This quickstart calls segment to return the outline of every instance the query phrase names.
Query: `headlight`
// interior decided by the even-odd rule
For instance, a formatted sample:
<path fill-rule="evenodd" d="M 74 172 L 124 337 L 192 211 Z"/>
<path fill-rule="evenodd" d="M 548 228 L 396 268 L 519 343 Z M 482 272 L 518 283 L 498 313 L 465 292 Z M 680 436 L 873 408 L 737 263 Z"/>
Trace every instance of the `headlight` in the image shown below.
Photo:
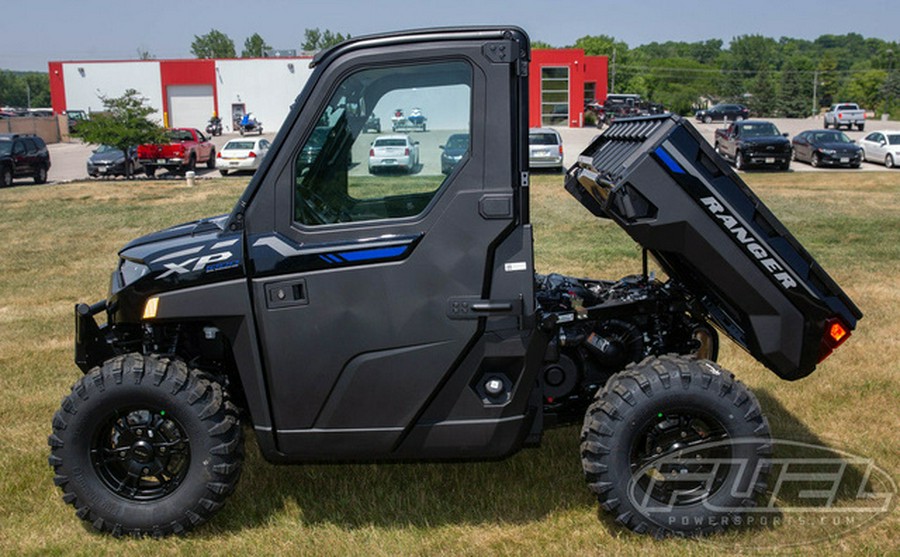
<path fill-rule="evenodd" d="M 829 155 L 833 155 L 837 153 L 836 152 L 834 149 L 819 149 L 819 151 L 823 154 Z"/>
<path fill-rule="evenodd" d="M 119 270 L 122 280 L 123 286 L 126 286 L 134 282 L 149 273 L 150 269 L 146 265 L 125 259 L 122 259 Z"/>

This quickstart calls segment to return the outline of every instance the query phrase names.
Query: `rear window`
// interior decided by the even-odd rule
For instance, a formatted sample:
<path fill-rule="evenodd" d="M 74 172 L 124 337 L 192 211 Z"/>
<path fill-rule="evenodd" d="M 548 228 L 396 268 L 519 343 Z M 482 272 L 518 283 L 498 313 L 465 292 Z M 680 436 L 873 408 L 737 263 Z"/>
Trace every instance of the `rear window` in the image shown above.
<path fill-rule="evenodd" d="M 844 105 L 839 105 L 837 106 L 837 110 L 859 110 L 859 109 L 858 105 L 854 104 L 842 104 Z"/>
<path fill-rule="evenodd" d="M 252 150 L 254 147 L 254 141 L 232 141 L 225 145 L 224 150 Z"/>
<path fill-rule="evenodd" d="M 167 134 L 171 141 L 191 141 L 194 139 L 192 134 L 186 130 L 170 130 Z"/>
<path fill-rule="evenodd" d="M 550 133 L 539 133 L 535 134 L 529 134 L 529 145 L 556 145 L 560 142 L 556 134 Z"/>
<path fill-rule="evenodd" d="M 402 138 L 392 138 L 388 139 L 377 139 L 374 144 L 375 147 L 403 147 L 407 146 L 406 140 Z"/>

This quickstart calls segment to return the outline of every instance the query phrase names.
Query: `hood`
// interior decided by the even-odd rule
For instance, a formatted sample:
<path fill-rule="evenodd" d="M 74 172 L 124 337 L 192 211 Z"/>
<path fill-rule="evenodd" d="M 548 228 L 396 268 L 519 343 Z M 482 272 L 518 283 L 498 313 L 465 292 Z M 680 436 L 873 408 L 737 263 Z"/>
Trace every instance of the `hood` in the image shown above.
<path fill-rule="evenodd" d="M 119 255 L 132 260 L 142 262 L 146 259 L 148 254 L 164 251 L 170 246 L 180 246 L 195 243 L 202 241 L 202 237 L 216 236 L 224 231 L 224 224 L 229 215 L 220 215 L 220 216 L 188 222 L 142 236 L 131 241 L 120 250 Z"/>
<path fill-rule="evenodd" d="M 123 151 L 108 151 L 101 153 L 95 153 L 90 156 L 89 161 L 95 164 L 102 163 L 113 163 L 124 162 L 125 157 Z"/>
<path fill-rule="evenodd" d="M 844 152 L 855 153 L 861 149 L 858 145 L 850 143 L 836 142 L 826 142 L 828 143 L 815 144 L 815 148 L 825 149 L 829 149 L 834 150 L 840 152 Z"/>
<path fill-rule="evenodd" d="M 773 145 L 771 144 L 786 145 L 790 144 L 790 140 L 784 136 L 778 135 L 771 136 L 762 136 L 747 138 L 742 140 L 745 145 L 764 144 Z"/>

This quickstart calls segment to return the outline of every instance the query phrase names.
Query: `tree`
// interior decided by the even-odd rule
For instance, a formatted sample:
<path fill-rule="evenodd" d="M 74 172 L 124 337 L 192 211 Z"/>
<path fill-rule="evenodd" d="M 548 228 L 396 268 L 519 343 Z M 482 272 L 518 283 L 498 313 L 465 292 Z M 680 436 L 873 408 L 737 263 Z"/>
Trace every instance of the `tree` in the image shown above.
<path fill-rule="evenodd" d="M 324 32 L 317 28 L 312 29 L 308 28 L 304 32 L 304 41 L 301 46 L 302 50 L 309 52 L 321 51 L 351 38 L 349 34 L 345 36 L 340 33 L 335 33 L 327 29 Z"/>
<path fill-rule="evenodd" d="M 866 109 L 875 110 L 880 100 L 884 99 L 881 94 L 881 90 L 888 77 L 888 73 L 884 70 L 872 69 L 853 73 L 846 85 L 842 90 L 840 98 L 854 101 Z"/>
<path fill-rule="evenodd" d="M 47 73 L 37 72 L 16 72 L 0 70 L 0 106 L 27 107 L 45 107 L 50 106 L 49 77 Z"/>
<path fill-rule="evenodd" d="M 155 60 L 156 56 L 154 55 L 148 50 L 142 47 L 137 48 L 138 59 L 143 60 Z"/>
<path fill-rule="evenodd" d="M 551 49 L 556 48 L 549 43 L 540 40 L 536 40 L 531 42 L 532 49 Z"/>
<path fill-rule="evenodd" d="M 812 109 L 813 79 L 815 78 L 812 61 L 804 57 L 796 56 L 788 59 L 782 67 L 778 105 L 779 111 L 783 116 L 793 118 L 809 116 Z"/>
<path fill-rule="evenodd" d="M 213 58 L 235 58 L 236 56 L 234 43 L 227 35 L 213 28 L 209 33 L 199 36 L 195 35 L 191 47 L 192 53 L 198 58 L 204 59 Z"/>
<path fill-rule="evenodd" d="M 131 148 L 144 143 L 159 143 L 165 141 L 164 129 L 148 118 L 158 111 L 146 104 L 147 99 L 141 96 L 139 92 L 130 88 L 120 97 L 111 98 L 100 96 L 105 111 L 92 114 L 90 119 L 79 122 L 77 129 L 73 134 L 88 143 L 99 145 L 108 145 L 128 153 Z M 130 178 L 132 174 L 132 166 L 126 163 L 126 176 Z"/>
<path fill-rule="evenodd" d="M 244 48 L 241 54 L 241 58 L 260 58 L 266 56 L 266 51 L 271 48 L 258 33 L 255 33 L 247 38 L 244 43 Z"/>

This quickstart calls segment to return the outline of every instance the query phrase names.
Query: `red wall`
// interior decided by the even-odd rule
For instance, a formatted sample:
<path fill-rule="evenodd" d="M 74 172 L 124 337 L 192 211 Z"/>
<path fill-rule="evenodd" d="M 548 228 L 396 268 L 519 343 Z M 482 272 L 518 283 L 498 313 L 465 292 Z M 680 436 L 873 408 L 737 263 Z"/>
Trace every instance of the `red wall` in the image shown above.
<path fill-rule="evenodd" d="M 608 60 L 607 56 L 586 56 L 582 49 L 552 49 L 548 50 L 533 50 L 529 71 L 529 126 L 534 127 L 541 127 L 541 67 L 565 67 L 569 68 L 569 127 L 581 127 L 583 123 L 584 93 L 584 84 L 591 81 L 595 82 L 597 100 L 604 101 L 608 90 L 607 80 Z"/>
<path fill-rule="evenodd" d="M 215 72 L 215 59 L 202 59 L 198 60 L 180 60 L 160 61 L 160 67 L 164 120 L 169 126 L 168 85 L 212 85 L 213 91 L 214 107 L 218 107 L 217 88 L 217 82 Z"/>
<path fill-rule="evenodd" d="M 60 114 L 67 110 L 65 98 L 65 91 L 63 71 L 61 62 L 48 62 L 49 81 L 51 98 L 51 105 L 54 113 Z"/>

